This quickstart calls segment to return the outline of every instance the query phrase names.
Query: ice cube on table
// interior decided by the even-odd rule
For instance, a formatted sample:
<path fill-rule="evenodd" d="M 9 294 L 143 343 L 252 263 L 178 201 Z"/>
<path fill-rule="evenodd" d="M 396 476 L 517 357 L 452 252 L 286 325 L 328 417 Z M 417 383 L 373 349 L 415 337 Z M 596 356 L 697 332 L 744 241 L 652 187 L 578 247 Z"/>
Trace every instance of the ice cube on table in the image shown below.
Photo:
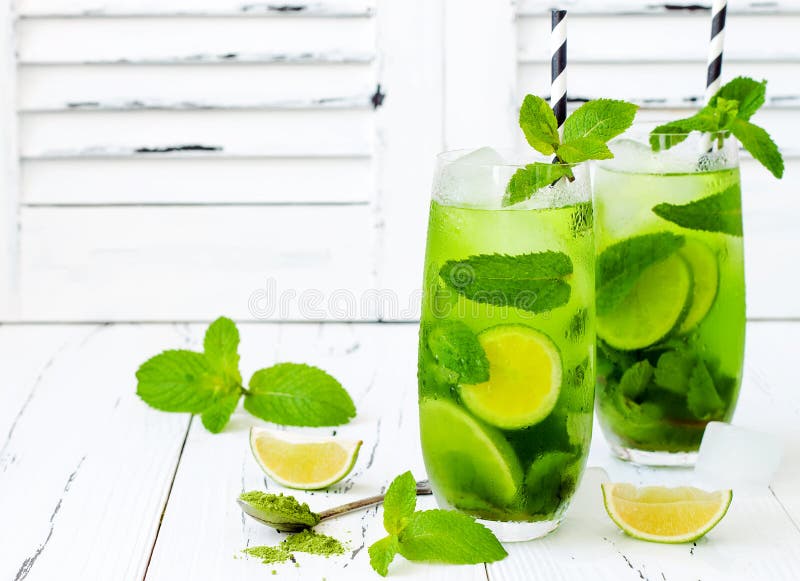
<path fill-rule="evenodd" d="M 506 183 L 498 173 L 497 167 L 505 163 L 504 158 L 495 150 L 490 147 L 483 147 L 467 154 L 444 166 L 438 179 L 435 183 L 434 199 L 442 202 L 472 207 L 487 208 L 500 207 Z"/>
<path fill-rule="evenodd" d="M 747 492 L 758 492 L 769 486 L 779 466 L 783 453 L 783 445 L 780 439 L 773 435 L 720 422 L 710 422 L 706 427 L 695 466 L 695 476 L 703 487 L 726 488 Z"/>

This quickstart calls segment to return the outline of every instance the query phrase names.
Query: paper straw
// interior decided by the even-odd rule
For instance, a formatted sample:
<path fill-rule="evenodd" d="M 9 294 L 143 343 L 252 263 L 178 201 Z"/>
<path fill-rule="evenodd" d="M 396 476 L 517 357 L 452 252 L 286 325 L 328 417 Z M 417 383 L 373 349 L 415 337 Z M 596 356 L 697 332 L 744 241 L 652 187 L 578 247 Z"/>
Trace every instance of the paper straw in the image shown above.
<path fill-rule="evenodd" d="M 723 55 L 723 49 L 727 4 L 727 0 L 714 0 L 711 12 L 711 32 L 708 59 L 707 75 L 706 104 L 715 95 L 720 88 L 721 84 L 721 74 Z"/>
<path fill-rule="evenodd" d="M 567 108 L 567 34 L 566 23 L 567 11 L 553 9 L 551 13 L 551 105 L 560 130 L 566 118 Z"/>

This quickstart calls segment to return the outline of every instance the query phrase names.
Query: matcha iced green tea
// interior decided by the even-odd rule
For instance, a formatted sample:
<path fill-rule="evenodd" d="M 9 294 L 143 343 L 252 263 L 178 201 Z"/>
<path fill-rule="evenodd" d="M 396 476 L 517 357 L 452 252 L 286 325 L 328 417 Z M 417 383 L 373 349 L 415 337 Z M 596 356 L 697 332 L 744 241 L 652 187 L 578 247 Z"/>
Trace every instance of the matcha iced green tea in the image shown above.
<path fill-rule="evenodd" d="M 524 523 L 529 528 L 509 533 L 515 538 L 543 535 L 557 525 L 577 485 L 585 463 L 591 436 L 594 381 L 593 274 L 594 248 L 588 174 L 583 167 L 576 168 L 576 181 L 546 188 L 531 200 L 505 208 L 500 205 L 501 192 L 515 168 L 508 166 L 491 167 L 478 159 L 462 158 L 452 169 L 446 153 L 440 162 L 429 219 L 418 365 L 421 445 L 429 477 L 439 503 L 485 520 Z"/>
<path fill-rule="evenodd" d="M 599 422 L 614 451 L 625 459 L 654 464 L 679 464 L 691 462 L 709 421 L 729 421 L 733 413 L 741 380 L 745 325 L 745 301 L 740 181 L 735 145 L 728 143 L 722 147 L 695 133 L 677 147 L 653 154 L 645 144 L 627 140 L 612 148 L 617 158 L 600 164 L 595 175 L 595 214 L 597 245 L 597 308 L 598 362 L 597 397 Z"/>

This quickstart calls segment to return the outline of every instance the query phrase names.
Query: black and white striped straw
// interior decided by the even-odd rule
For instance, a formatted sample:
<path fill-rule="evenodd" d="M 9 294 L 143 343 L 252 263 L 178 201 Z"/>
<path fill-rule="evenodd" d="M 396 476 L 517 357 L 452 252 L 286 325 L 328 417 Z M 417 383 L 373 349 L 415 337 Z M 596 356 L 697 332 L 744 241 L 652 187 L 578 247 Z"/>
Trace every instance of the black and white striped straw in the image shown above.
<path fill-rule="evenodd" d="M 727 5 L 727 0 L 714 0 L 711 12 L 711 30 L 708 61 L 706 95 L 706 103 L 717 93 L 721 85 L 721 73 L 723 57 L 723 50 Z"/>
<path fill-rule="evenodd" d="M 567 61 L 567 10 L 553 10 L 551 12 L 551 105 L 560 130 L 566 118 L 567 110 L 567 73 L 566 69 Z"/>

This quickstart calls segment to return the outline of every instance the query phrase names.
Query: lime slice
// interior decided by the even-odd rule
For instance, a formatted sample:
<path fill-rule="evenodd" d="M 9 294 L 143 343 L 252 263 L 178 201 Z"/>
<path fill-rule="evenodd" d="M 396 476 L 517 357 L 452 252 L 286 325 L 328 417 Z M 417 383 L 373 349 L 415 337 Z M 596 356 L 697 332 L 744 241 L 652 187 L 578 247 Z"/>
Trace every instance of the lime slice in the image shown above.
<path fill-rule="evenodd" d="M 690 306 L 685 318 L 678 329 L 679 334 L 684 334 L 694 329 L 705 317 L 713 305 L 717 294 L 719 282 L 719 270 L 716 256 L 708 246 L 701 242 L 691 239 L 687 239 L 685 244 L 679 252 L 691 269 L 693 281 L 693 287 Z"/>
<path fill-rule="evenodd" d="M 274 481 L 286 487 L 305 490 L 315 490 L 328 487 L 344 478 L 353 468 L 362 442 L 341 440 L 333 437 L 313 438 L 253 427 L 250 432 L 250 445 L 252 453 L 262 470 Z"/>
<path fill-rule="evenodd" d="M 502 505 L 510 503 L 516 495 L 522 480 L 522 470 L 511 446 L 498 431 L 477 420 L 450 400 L 429 399 L 420 401 L 420 435 L 429 477 L 442 491 L 447 501 L 458 507 L 459 501 L 477 497 Z"/>
<path fill-rule="evenodd" d="M 682 543 L 696 540 L 703 536 L 716 526 L 725 515 L 730 505 L 732 498 L 732 490 L 708 492 L 692 487 L 667 488 L 658 486 L 638 488 L 630 484 L 607 483 L 602 485 L 605 508 L 611 518 L 621 529 L 634 538 L 648 541 L 664 543 Z"/>
<path fill-rule="evenodd" d="M 481 383 L 459 386 L 461 398 L 471 412 L 488 423 L 504 429 L 518 429 L 538 423 L 549 415 L 557 401 L 562 381 L 562 367 L 558 349 L 545 334 L 524 325 L 511 324 L 492 327 L 479 334 L 478 339 L 489 361 L 489 381 Z"/>
<path fill-rule="evenodd" d="M 648 267 L 641 274 L 629 294 L 609 313 L 597 317 L 597 333 L 600 338 L 613 348 L 626 351 L 641 349 L 657 342 L 669 335 L 683 319 L 691 299 L 692 285 L 691 273 L 687 264 L 679 255 L 675 254 Z"/>

